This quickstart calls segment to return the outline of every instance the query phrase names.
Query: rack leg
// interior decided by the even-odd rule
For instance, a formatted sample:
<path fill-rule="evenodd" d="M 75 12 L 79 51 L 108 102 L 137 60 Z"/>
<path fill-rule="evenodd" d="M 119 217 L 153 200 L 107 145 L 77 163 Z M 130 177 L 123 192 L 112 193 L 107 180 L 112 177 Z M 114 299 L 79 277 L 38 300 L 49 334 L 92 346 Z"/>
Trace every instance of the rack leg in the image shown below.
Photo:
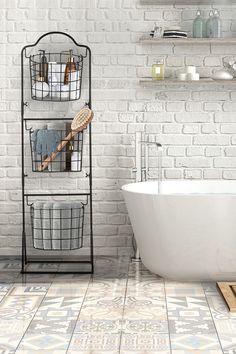
<path fill-rule="evenodd" d="M 25 265 L 27 264 L 27 260 L 26 245 L 26 234 L 24 230 L 22 233 L 22 263 L 21 272 L 24 273 L 25 271 Z"/>

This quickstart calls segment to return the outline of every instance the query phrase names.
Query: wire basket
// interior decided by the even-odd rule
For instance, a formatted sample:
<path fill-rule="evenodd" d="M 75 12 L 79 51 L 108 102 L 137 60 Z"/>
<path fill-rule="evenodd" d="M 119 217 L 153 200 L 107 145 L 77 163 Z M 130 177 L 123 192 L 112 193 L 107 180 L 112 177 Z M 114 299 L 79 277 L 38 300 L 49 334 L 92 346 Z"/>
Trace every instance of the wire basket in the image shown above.
<path fill-rule="evenodd" d="M 59 203 L 37 202 L 30 206 L 31 221 L 32 227 L 33 247 L 36 249 L 56 251 L 61 250 L 75 250 L 83 247 L 84 210 L 84 205 L 82 202 L 78 203 Z"/>
<path fill-rule="evenodd" d="M 79 55 L 73 54 L 74 61 L 68 63 L 69 52 L 53 53 L 41 51 L 40 53 L 29 57 L 31 86 L 31 95 L 32 99 L 42 101 L 71 101 L 80 99 L 81 93 L 82 74 L 83 68 L 83 56 Z M 45 63 L 43 58 L 46 58 Z"/>
<path fill-rule="evenodd" d="M 32 172 L 47 172 L 82 172 L 83 142 L 83 131 L 79 132 L 72 140 L 67 140 L 66 138 L 71 129 L 70 124 L 61 124 L 57 123 L 56 125 L 52 124 L 48 124 L 45 128 L 32 130 L 29 130 L 32 167 Z M 57 146 L 63 141 L 67 141 L 67 143 L 63 149 L 57 153 L 57 157 L 48 164 L 47 168 L 43 169 L 41 167 L 46 158 L 50 156 L 54 152 L 57 150 Z M 53 127 L 58 127 L 59 125 L 64 129 L 56 129 Z"/>

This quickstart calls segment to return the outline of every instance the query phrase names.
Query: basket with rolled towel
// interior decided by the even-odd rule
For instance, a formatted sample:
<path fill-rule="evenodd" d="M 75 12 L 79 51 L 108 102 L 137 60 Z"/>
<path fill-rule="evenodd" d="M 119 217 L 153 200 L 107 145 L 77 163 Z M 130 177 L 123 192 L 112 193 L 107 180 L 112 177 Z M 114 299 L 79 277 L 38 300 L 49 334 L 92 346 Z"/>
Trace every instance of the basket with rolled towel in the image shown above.
<path fill-rule="evenodd" d="M 36 202 L 30 206 L 32 230 L 33 244 L 33 248 L 44 250 L 72 250 L 81 248 L 83 244 L 84 209 L 85 204 L 81 202 L 68 203 L 50 202 Z"/>

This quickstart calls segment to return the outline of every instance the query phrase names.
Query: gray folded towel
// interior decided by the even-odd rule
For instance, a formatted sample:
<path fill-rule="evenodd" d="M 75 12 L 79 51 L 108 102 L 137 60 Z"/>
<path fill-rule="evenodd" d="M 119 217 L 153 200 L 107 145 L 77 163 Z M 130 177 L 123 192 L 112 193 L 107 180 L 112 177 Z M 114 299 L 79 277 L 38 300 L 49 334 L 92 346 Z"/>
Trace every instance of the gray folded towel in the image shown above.
<path fill-rule="evenodd" d="M 35 248 L 50 250 L 64 250 L 75 249 L 81 247 L 82 237 L 82 214 L 83 212 L 81 203 L 63 203 L 41 202 L 37 202 L 34 204 L 33 223 L 33 243 Z"/>
<path fill-rule="evenodd" d="M 33 151 L 40 155 L 49 155 L 56 150 L 57 146 L 60 141 L 60 136 L 58 132 L 56 130 L 52 129 L 49 130 L 45 129 L 36 129 L 32 134 L 31 141 L 32 139 L 33 146 L 32 144 Z"/>

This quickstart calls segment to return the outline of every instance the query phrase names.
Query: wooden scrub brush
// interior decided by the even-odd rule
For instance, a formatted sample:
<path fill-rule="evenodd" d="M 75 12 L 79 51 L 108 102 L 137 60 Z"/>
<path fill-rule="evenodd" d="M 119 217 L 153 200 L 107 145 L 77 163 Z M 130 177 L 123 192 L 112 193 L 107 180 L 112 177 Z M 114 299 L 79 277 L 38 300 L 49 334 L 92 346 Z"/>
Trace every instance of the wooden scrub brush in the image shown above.
<path fill-rule="evenodd" d="M 43 161 L 41 165 L 38 167 L 38 171 L 42 172 L 43 171 L 48 167 L 49 163 L 53 161 L 56 157 L 59 152 L 74 138 L 76 134 L 77 134 L 81 131 L 86 128 L 93 118 L 93 114 L 94 115 L 92 110 L 86 107 L 82 109 L 75 115 L 75 116 L 71 124 L 71 131 L 61 142 L 57 147 L 55 151 Z"/>

